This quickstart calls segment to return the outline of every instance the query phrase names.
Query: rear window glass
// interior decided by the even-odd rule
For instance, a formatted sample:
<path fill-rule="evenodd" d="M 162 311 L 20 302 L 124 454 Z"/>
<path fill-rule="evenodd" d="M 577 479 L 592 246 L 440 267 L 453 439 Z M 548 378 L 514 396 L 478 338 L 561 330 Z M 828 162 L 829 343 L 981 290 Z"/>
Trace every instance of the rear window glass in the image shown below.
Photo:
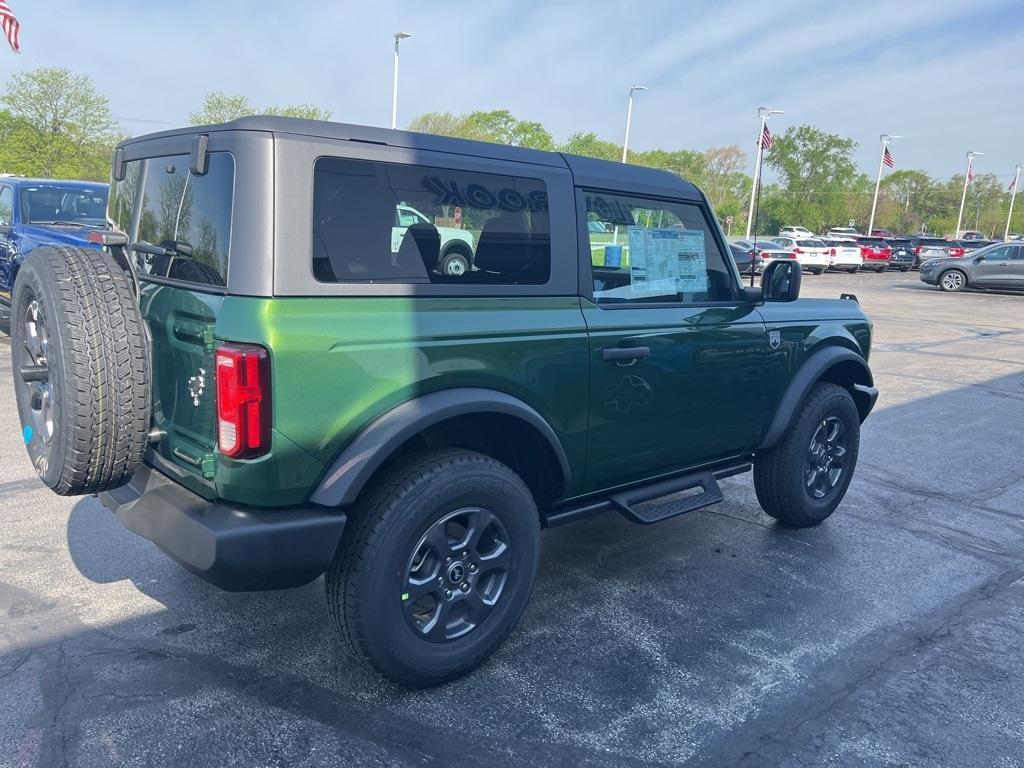
<path fill-rule="evenodd" d="M 818 248 L 824 247 L 823 241 L 816 239 L 805 239 L 797 241 L 799 246 L 803 247 Z"/>
<path fill-rule="evenodd" d="M 234 160 L 229 152 L 209 153 L 206 175 L 199 176 L 189 173 L 189 155 L 166 156 L 127 163 L 126 179 L 115 184 L 110 203 L 110 217 L 117 227 L 128 235 L 130 245 L 129 252 L 139 275 L 219 287 L 226 286 L 234 180 Z"/>
<path fill-rule="evenodd" d="M 945 246 L 948 244 L 946 240 L 938 238 L 920 238 L 917 242 L 921 245 L 930 245 Z"/>
<path fill-rule="evenodd" d="M 482 284 L 547 284 L 550 274 L 550 231 L 547 192 L 542 180 L 424 166 L 385 163 L 339 158 L 320 158 L 314 166 L 313 237 L 312 270 L 319 282 Z"/>
<path fill-rule="evenodd" d="M 862 244 L 867 245 L 878 247 L 883 247 L 887 245 L 886 241 L 880 238 L 874 238 L 862 237 L 858 239 L 858 242 Z"/>

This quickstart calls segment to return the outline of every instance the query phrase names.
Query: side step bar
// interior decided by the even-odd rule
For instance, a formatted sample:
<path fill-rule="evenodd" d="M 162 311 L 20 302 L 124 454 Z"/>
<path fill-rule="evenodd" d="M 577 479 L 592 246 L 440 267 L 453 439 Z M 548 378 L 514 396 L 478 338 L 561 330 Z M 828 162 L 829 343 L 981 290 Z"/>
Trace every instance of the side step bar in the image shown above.
<path fill-rule="evenodd" d="M 616 510 L 635 523 L 648 524 L 657 522 L 720 502 L 724 497 L 717 480 L 749 471 L 753 466 L 749 460 L 691 473 L 616 492 L 604 498 L 591 499 L 575 505 L 550 510 L 544 517 L 544 527 L 553 527 L 583 519 L 608 511 Z M 701 493 L 692 494 L 657 507 L 640 510 L 636 509 L 636 505 L 684 491 L 699 488 Z"/>

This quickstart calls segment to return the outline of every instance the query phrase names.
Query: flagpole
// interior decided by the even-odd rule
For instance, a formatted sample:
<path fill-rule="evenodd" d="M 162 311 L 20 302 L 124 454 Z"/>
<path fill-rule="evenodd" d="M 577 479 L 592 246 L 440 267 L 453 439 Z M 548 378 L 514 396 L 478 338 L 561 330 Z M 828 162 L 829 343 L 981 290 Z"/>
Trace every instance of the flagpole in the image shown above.
<path fill-rule="evenodd" d="M 970 151 L 967 154 L 968 162 L 963 189 L 954 238 L 959 240 L 960 234 L 960 229 L 965 202 L 967 189 L 970 181 L 973 159 L 977 156 L 985 153 Z"/>
<path fill-rule="evenodd" d="M 758 159 L 757 178 L 754 200 L 752 210 L 756 210 L 757 214 L 755 221 L 753 246 L 752 251 L 753 251 L 750 280 L 750 286 L 754 288 L 755 276 L 755 261 L 757 257 L 757 228 L 756 224 L 759 223 L 759 203 L 761 188 L 761 165 L 763 162 L 763 153 L 759 153 Z M 759 138 L 759 147 L 763 142 Z"/>
<path fill-rule="evenodd" d="M 882 173 L 886 150 L 889 142 L 903 137 L 893 135 L 881 134 L 880 139 L 882 146 L 874 194 L 867 232 L 864 234 L 871 236 L 872 234 Z"/>
<path fill-rule="evenodd" d="M 757 108 L 760 119 L 760 129 L 757 139 L 758 148 L 755 165 L 755 173 L 753 181 L 750 206 L 748 212 L 748 219 L 745 238 L 750 239 L 754 215 L 754 211 L 761 174 L 763 155 L 764 136 L 767 120 L 774 114 L 784 114 L 783 110 L 762 106 Z"/>
<path fill-rule="evenodd" d="M 1004 241 L 1009 241 L 1009 232 L 1015 200 L 1020 173 L 1023 165 L 1019 164 L 1016 167 L 1016 171 L 1012 187 L 1008 218 L 1007 219 L 1006 229 L 1004 233 Z"/>

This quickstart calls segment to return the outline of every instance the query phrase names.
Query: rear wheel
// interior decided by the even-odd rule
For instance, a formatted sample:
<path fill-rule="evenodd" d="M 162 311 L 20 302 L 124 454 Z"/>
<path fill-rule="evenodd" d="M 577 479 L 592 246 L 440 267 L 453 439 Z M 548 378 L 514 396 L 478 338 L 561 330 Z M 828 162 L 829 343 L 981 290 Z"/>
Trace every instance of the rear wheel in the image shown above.
<path fill-rule="evenodd" d="M 958 269 L 949 269 L 940 275 L 938 282 L 939 287 L 944 291 L 951 292 L 957 292 L 963 290 L 967 284 L 967 279 L 965 274 Z"/>
<path fill-rule="evenodd" d="M 128 277 L 106 252 L 67 247 L 40 247 L 31 252 L 17 274 L 11 312 L 11 348 L 15 393 L 24 442 L 34 467 L 45 484 L 60 495 L 95 493 L 123 485 L 141 462 L 150 424 L 150 379 L 148 346 L 139 309 Z"/>
<path fill-rule="evenodd" d="M 852 478 L 859 451 L 860 418 L 855 403 L 847 390 L 835 384 L 819 383 L 810 391 L 788 433 L 779 444 L 757 455 L 754 470 L 755 491 L 760 504 L 767 514 L 783 523 L 798 527 L 815 526 L 829 516 L 842 500 Z"/>
<path fill-rule="evenodd" d="M 470 268 L 470 258 L 469 254 L 460 248 L 454 248 L 446 252 L 442 257 L 440 267 L 440 272 L 444 275 L 450 277 L 459 277 L 465 274 Z"/>
<path fill-rule="evenodd" d="M 506 466 L 486 456 L 465 450 L 454 449 L 418 454 L 396 464 L 366 492 L 324 583 L 332 622 L 355 652 L 392 680 L 407 686 L 424 687 L 453 679 L 477 667 L 504 641 L 519 619 L 531 595 L 539 558 L 539 519 L 532 496 L 520 478 Z"/>

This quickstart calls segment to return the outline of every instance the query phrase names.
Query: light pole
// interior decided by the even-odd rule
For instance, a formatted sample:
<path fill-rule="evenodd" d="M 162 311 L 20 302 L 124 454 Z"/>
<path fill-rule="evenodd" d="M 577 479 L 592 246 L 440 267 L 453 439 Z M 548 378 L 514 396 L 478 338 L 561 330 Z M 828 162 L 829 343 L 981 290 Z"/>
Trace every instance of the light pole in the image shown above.
<path fill-rule="evenodd" d="M 629 91 L 625 133 L 623 146 L 622 161 L 624 164 L 627 160 L 627 155 L 633 103 L 633 96 L 634 92 L 643 91 L 648 91 L 647 87 L 640 85 L 632 85 Z"/>
<path fill-rule="evenodd" d="M 1020 174 L 1023 166 L 1021 164 L 1017 164 L 1014 180 L 1011 187 L 1011 197 L 1006 227 L 1004 234 L 1004 241 L 1009 240 L 1009 232 L 1013 210 Z"/>
<path fill-rule="evenodd" d="M 880 183 L 887 146 L 891 141 L 904 138 L 902 136 L 883 134 L 880 137 L 882 147 L 874 195 L 869 222 L 868 230 L 865 234 L 871 236 L 873 229 L 873 225 L 875 216 Z"/>
<path fill-rule="evenodd" d="M 758 115 L 760 119 L 760 129 L 757 139 L 757 144 L 758 148 L 757 152 L 751 198 L 751 201 L 748 213 L 748 220 L 746 230 L 746 239 L 750 237 L 753 220 L 756 194 L 761 174 L 761 167 L 763 154 L 765 129 L 767 120 L 773 115 L 778 114 L 784 114 L 783 110 L 762 106 L 758 108 Z"/>
<path fill-rule="evenodd" d="M 968 151 L 967 156 L 968 162 L 962 196 L 954 238 L 959 240 L 960 234 L 960 230 L 965 202 L 967 189 L 971 179 L 973 159 L 984 154 L 984 152 Z"/>
<path fill-rule="evenodd" d="M 398 32 L 393 34 L 395 42 L 394 47 L 393 87 L 392 109 L 391 128 L 396 130 L 397 126 L 398 83 L 399 75 L 399 45 L 401 40 L 412 36 L 411 33 L 403 32 Z"/>

